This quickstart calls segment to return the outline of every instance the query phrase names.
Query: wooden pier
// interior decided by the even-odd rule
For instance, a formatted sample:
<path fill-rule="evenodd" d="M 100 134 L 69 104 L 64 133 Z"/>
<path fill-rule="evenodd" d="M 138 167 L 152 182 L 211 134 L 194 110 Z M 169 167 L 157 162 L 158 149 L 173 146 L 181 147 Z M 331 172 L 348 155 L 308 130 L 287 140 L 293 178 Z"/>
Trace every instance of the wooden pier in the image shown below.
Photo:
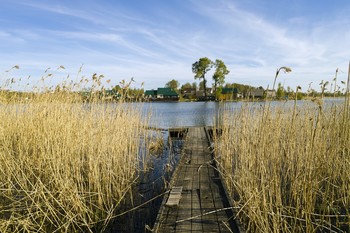
<path fill-rule="evenodd" d="M 227 198 L 226 193 L 222 185 L 219 174 L 215 168 L 206 133 L 204 128 L 194 127 L 196 128 L 189 128 L 182 157 L 170 183 L 170 192 L 165 196 L 156 221 L 153 231 L 162 233 L 195 232 L 241 232 L 239 226 L 234 219 L 234 214 Z"/>

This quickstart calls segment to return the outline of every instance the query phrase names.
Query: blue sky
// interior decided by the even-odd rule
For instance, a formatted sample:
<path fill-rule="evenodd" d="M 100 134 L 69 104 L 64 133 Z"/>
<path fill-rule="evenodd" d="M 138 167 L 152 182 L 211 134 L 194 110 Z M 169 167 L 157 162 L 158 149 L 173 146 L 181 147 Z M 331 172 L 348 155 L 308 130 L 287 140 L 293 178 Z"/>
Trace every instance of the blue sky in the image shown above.
<path fill-rule="evenodd" d="M 53 75 L 50 84 L 57 84 L 68 76 L 73 79 L 80 75 L 90 78 L 93 73 L 103 74 L 106 80 L 111 79 L 109 85 L 116 85 L 122 80 L 134 79 L 133 87 L 139 87 L 143 81 L 145 89 L 163 87 L 170 79 L 176 79 L 182 84 L 195 81 L 191 65 L 201 57 L 223 60 L 231 72 L 226 78 L 226 82 L 235 82 L 256 86 L 271 87 L 276 69 L 282 66 L 290 66 L 293 71 L 287 74 L 281 73 L 277 80 L 294 89 L 299 84 L 305 92 L 312 81 L 312 87 L 318 90 L 321 80 L 333 81 L 336 68 L 339 68 L 338 80 L 346 80 L 350 54 L 350 2 L 346 0 L 317 0 L 169 0 L 94 0 L 60 0 L 0 0 L 0 67 L 1 81 L 14 77 L 18 79 L 31 75 L 29 82 L 34 85 L 43 75 L 48 67 Z M 17 64 L 21 69 L 4 72 Z M 210 84 L 212 72 L 208 72 L 207 78 Z M 57 70 L 61 64 L 66 68 Z M 82 73 L 78 73 L 83 63 Z"/>

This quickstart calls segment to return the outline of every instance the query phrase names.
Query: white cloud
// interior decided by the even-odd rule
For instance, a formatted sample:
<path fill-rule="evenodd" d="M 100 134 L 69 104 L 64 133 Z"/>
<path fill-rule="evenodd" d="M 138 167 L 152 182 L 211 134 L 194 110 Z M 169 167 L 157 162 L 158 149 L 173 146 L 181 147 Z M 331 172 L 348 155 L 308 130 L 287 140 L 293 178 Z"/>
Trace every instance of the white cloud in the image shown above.
<path fill-rule="evenodd" d="M 7 50 L 2 55 L 4 69 L 18 63 L 32 72 L 36 69 L 43 70 L 50 66 L 64 65 L 73 69 L 66 71 L 74 74 L 83 62 L 88 74 L 95 72 L 106 74 L 117 81 L 130 77 L 134 77 L 141 82 L 145 81 L 147 88 L 162 86 L 171 79 L 177 79 L 182 83 L 195 81 L 191 69 L 191 64 L 201 57 L 218 58 L 223 60 L 232 72 L 227 77 L 227 82 L 238 82 L 265 87 L 272 84 L 275 70 L 281 66 L 291 66 L 294 72 L 280 77 L 279 81 L 291 86 L 302 85 L 304 91 L 310 81 L 318 82 L 323 79 L 330 79 L 337 67 L 347 71 L 347 67 L 350 33 L 347 29 L 350 25 L 346 10 L 332 17 L 318 21 L 311 21 L 307 16 L 293 15 L 280 22 L 276 21 L 254 9 L 242 10 L 237 4 L 226 1 L 191 1 L 181 4 L 181 11 L 175 8 L 171 13 L 154 9 L 143 12 L 120 6 L 107 7 L 98 3 L 91 6 L 91 2 L 84 4 L 43 3 L 36 2 L 26 3 L 27 7 L 51 13 L 60 19 L 63 26 L 49 29 L 35 25 L 28 28 L 0 28 L 0 41 L 6 42 L 6 47 L 13 47 L 13 51 Z"/>
<path fill-rule="evenodd" d="M 224 4 L 210 5 L 201 3 L 196 6 L 196 11 L 216 21 L 219 26 L 228 29 L 221 31 L 224 38 L 218 47 L 224 55 L 226 51 L 231 54 L 226 57 L 231 60 L 225 61 L 233 65 L 238 64 L 232 71 L 230 75 L 234 76 L 243 77 L 239 80 L 251 80 L 252 84 L 259 85 L 259 83 L 254 80 L 258 80 L 265 85 L 271 81 L 276 68 L 282 66 L 292 66 L 293 72 L 284 77 L 286 83 L 296 86 L 300 84 L 305 88 L 309 80 L 315 81 L 330 78 L 334 70 L 340 65 L 346 68 L 346 56 L 349 56 L 348 52 L 344 52 L 344 48 L 348 48 L 348 40 L 345 39 L 350 33 L 344 33 L 344 25 L 350 26 L 348 21 L 344 24 L 340 24 L 336 21 L 323 24 L 323 22 L 313 23 L 307 22 L 305 18 L 300 17 L 291 19 L 284 22 L 275 22 L 264 16 L 238 9 L 234 4 L 221 1 Z M 333 21 L 328 18 L 327 21 Z"/>

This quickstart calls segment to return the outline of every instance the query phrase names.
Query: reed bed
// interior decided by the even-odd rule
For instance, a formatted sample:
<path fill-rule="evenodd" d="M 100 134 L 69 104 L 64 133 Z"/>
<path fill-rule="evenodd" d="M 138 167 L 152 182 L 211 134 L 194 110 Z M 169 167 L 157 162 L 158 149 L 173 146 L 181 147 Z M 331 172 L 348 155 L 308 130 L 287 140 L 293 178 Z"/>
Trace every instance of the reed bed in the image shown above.
<path fill-rule="evenodd" d="M 290 109 L 280 108 L 272 108 L 268 103 L 260 107 L 246 106 L 235 113 L 228 111 L 224 114 L 222 127 L 222 135 L 216 138 L 216 154 L 219 165 L 235 205 L 239 208 L 236 214 L 245 225 L 248 232 L 349 232 L 350 228 L 350 127 L 349 106 L 347 102 L 343 105 L 334 105 L 324 109 L 322 99 L 303 107 L 294 106 Z"/>
<path fill-rule="evenodd" d="M 137 170 L 140 160 L 139 153 L 141 140 L 146 134 L 140 111 L 125 103 L 107 104 L 103 101 L 99 101 L 100 97 L 83 102 L 80 94 L 64 91 L 57 91 L 50 93 L 33 93 L 23 96 L 12 93 L 1 91 L 0 96 L 0 209 L 0 232 L 102 232 L 106 228 L 129 191 L 136 177 Z"/>

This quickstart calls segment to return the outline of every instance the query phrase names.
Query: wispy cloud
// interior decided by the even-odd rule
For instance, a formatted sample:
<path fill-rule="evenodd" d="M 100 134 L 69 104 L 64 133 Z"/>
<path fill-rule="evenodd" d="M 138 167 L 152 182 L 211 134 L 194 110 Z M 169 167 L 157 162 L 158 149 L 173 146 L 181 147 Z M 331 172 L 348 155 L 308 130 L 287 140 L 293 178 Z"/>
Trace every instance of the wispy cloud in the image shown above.
<path fill-rule="evenodd" d="M 13 22 L 14 26 L 1 24 L 0 28 L 1 58 L 4 62 L 0 65 L 0 69 L 5 69 L 15 64 L 22 63 L 23 72 L 32 72 L 36 69 L 40 69 L 39 73 L 48 66 L 66 65 L 68 71 L 75 73 L 83 62 L 87 74 L 95 72 L 104 74 L 113 78 L 116 84 L 120 78 L 134 77 L 145 82 L 148 88 L 161 86 L 171 79 L 177 79 L 183 83 L 194 81 L 190 65 L 201 57 L 207 56 L 212 59 L 221 58 L 228 66 L 231 71 L 227 78 L 227 82 L 241 82 L 264 87 L 271 83 L 276 68 L 280 66 L 292 66 L 293 72 L 285 76 L 285 83 L 292 86 L 301 85 L 305 88 L 309 81 L 313 81 L 331 78 L 336 67 L 346 70 L 347 62 L 349 56 L 348 49 L 350 18 L 344 6 L 342 10 L 333 8 L 328 18 L 321 18 L 321 14 L 309 15 L 296 14 L 290 9 L 282 9 L 287 13 L 278 21 L 272 9 L 264 8 L 261 1 L 254 1 L 255 6 L 243 7 L 241 1 L 210 1 L 206 0 L 199 2 L 194 0 L 185 2 L 174 1 L 165 3 L 159 3 L 156 8 L 150 4 L 139 6 L 120 1 L 114 2 L 74 1 L 68 2 L 54 1 L 47 3 L 42 1 L 14 2 L 24 12 L 28 19 L 25 23 L 20 9 L 12 14 L 4 21 Z M 306 3 L 298 0 L 298 7 L 309 13 Z"/>
<path fill-rule="evenodd" d="M 220 36 L 225 38 L 232 37 L 231 43 L 220 44 L 222 51 L 226 48 L 234 48 L 227 51 L 236 54 L 229 57 L 233 66 L 236 62 L 240 68 L 240 74 L 259 75 L 267 84 L 270 77 L 268 77 L 268 69 L 272 75 L 274 67 L 285 65 L 293 66 L 293 73 L 289 75 L 291 79 L 286 82 L 297 86 L 296 82 L 301 82 L 305 86 L 306 84 L 304 80 L 308 78 L 312 80 L 326 78 L 332 73 L 336 66 L 345 65 L 347 60 L 343 60 L 348 54 L 344 53 L 342 48 L 347 47 L 347 42 L 338 35 L 344 35 L 343 26 L 337 22 L 327 23 L 319 22 L 315 25 L 300 17 L 289 20 L 287 19 L 284 23 L 272 21 L 264 15 L 248 12 L 238 8 L 235 4 L 229 3 L 222 1 L 221 4 L 214 5 L 198 4 L 196 8 L 197 12 L 211 18 L 219 25 L 223 26 L 228 29 Z M 260 69 L 259 73 L 254 73 L 249 64 L 256 64 Z M 294 24 L 308 24 L 309 27 L 300 27 Z M 334 38 L 330 33 L 334 33 L 337 39 Z M 345 25 L 349 25 L 347 19 Z M 242 64 L 242 58 L 246 61 Z M 331 56 L 334 60 L 330 61 Z"/>

